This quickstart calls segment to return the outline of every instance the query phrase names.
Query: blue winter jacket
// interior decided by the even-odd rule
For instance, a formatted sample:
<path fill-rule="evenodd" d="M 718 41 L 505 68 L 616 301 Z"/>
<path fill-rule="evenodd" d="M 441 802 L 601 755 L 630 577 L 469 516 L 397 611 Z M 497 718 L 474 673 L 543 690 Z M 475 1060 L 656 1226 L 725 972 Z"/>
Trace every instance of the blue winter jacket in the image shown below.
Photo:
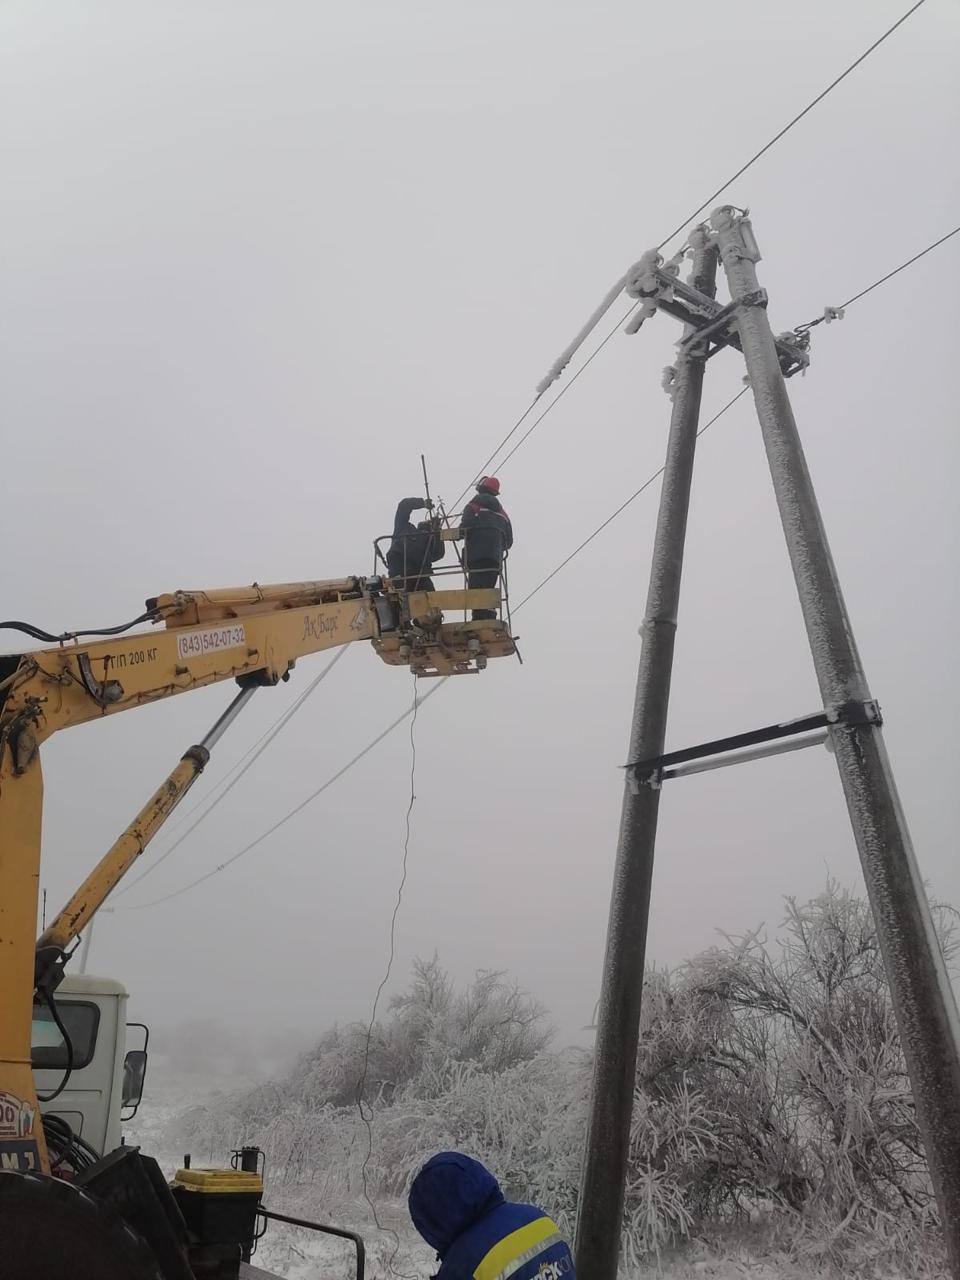
<path fill-rule="evenodd" d="M 535 1206 L 506 1202 L 495 1177 L 479 1162 L 458 1152 L 442 1152 L 430 1159 L 417 1176 L 410 1190 L 409 1205 L 412 1222 L 429 1245 L 436 1249 L 442 1264 L 435 1280 L 576 1280 L 572 1256 L 555 1223 Z"/>

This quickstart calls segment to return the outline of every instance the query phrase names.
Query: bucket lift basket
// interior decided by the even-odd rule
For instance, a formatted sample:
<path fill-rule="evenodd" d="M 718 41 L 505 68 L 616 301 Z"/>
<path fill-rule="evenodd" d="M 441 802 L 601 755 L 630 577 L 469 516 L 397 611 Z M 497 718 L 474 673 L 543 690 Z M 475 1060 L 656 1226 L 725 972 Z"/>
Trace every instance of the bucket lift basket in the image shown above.
<path fill-rule="evenodd" d="M 418 678 L 480 673 L 490 658 L 511 656 L 518 651 L 511 632 L 505 566 L 500 569 L 496 586 L 469 589 L 462 561 L 448 566 L 435 565 L 421 577 L 391 578 L 385 575 L 386 550 L 393 538 L 389 534 L 375 540 L 376 567 L 381 573 L 382 594 L 376 599 L 379 633 L 373 640 L 374 647 L 386 664 L 409 666 Z M 457 542 L 459 530 L 451 528 L 440 531 L 444 542 Z M 423 590 L 424 578 L 438 580 L 435 590 Z M 473 620 L 473 611 L 489 612 L 492 617 Z"/>

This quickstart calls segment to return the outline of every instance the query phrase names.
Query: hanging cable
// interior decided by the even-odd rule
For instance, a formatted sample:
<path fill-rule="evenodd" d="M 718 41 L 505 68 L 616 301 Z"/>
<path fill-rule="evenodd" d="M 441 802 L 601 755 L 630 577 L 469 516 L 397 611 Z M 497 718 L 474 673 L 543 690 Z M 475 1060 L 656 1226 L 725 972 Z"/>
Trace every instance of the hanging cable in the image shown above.
<path fill-rule="evenodd" d="M 261 738 L 260 743 L 229 783 L 190 826 L 157 858 L 133 881 L 117 890 L 113 896 L 117 899 L 140 884 L 171 856 L 222 801 L 238 783 L 297 713 L 311 695 L 348 651 L 346 646 L 338 650 L 326 665 L 294 703 L 275 723 L 274 727 Z"/>
<path fill-rule="evenodd" d="M 396 1231 L 381 1224 L 374 1204 L 369 1193 L 368 1170 L 373 1151 L 372 1107 L 369 1116 L 364 1109 L 364 1096 L 369 1072 L 371 1045 L 380 1000 L 390 978 L 395 957 L 396 924 L 408 875 L 409 848 L 411 835 L 411 818 L 416 799 L 415 786 L 417 753 L 416 749 L 415 728 L 419 703 L 414 675 L 414 694 L 409 734 L 411 757 L 409 799 L 406 810 L 401 876 L 389 929 L 389 952 L 385 971 L 374 997 L 369 1024 L 366 1031 L 362 1069 L 357 1086 L 356 1102 L 360 1118 L 366 1129 L 367 1147 L 361 1168 L 363 1196 L 370 1209 L 378 1230 L 387 1231 L 395 1238 L 394 1250 L 388 1263 L 388 1269 L 393 1273 L 393 1264 L 400 1247 L 400 1238 Z"/>

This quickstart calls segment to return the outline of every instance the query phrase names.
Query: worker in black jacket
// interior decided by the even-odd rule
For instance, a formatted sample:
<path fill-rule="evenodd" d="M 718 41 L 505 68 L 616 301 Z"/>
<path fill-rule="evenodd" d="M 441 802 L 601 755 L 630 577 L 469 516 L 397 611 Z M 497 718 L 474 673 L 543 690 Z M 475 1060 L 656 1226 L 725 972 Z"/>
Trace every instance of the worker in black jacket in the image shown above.
<path fill-rule="evenodd" d="M 468 589 L 497 587 L 504 557 L 512 546 L 513 536 L 511 523 L 499 500 L 500 483 L 496 477 L 483 477 L 476 486 L 476 495 L 464 509 L 461 519 L 461 535 L 464 541 L 464 562 L 468 578 Z M 473 610 L 473 620 L 495 619 L 497 615 L 494 610 Z"/>
<path fill-rule="evenodd" d="M 434 585 L 429 575 L 433 564 L 444 557 L 445 547 L 439 531 L 439 521 L 434 519 L 422 521 L 415 526 L 410 519 L 413 511 L 433 507 L 428 500 L 420 498 L 407 498 L 400 501 L 396 510 L 392 539 L 387 555 L 387 570 L 397 585 L 409 591 L 434 591 Z"/>

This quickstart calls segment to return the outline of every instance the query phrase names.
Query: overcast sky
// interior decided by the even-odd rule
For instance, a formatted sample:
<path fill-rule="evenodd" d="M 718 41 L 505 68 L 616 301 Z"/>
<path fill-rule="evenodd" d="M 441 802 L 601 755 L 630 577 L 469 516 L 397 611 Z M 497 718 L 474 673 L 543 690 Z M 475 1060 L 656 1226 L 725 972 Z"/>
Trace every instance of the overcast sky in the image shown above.
<path fill-rule="evenodd" d="M 163 590 L 364 574 L 399 497 L 418 493 L 423 450 L 435 492 L 453 500 L 528 403 L 535 384 L 615 278 L 695 207 L 906 8 L 905 0 L 810 0 L 800 8 L 765 3 L 371 2 L 6 3 L 0 4 L 5 613 L 53 630 L 120 623 Z M 506 968 L 548 1004 L 567 1039 L 590 1019 L 598 987 L 657 492 L 654 486 L 516 619 L 525 663 L 496 661 L 481 678 L 447 682 L 417 721 L 417 797 L 392 991 L 405 983 L 412 957 L 435 952 L 460 980 L 479 967 Z M 789 388 L 924 875 L 938 896 L 960 903 L 956 742 L 959 706 L 957 238 L 814 334 L 812 369 Z M 383 969 L 402 852 L 411 745 L 402 728 L 266 844 L 198 889 L 161 907 L 102 918 L 91 966 L 127 982 L 133 1013 L 160 1023 L 211 1017 L 307 1033 L 366 1013 Z M 785 329 L 846 298 L 960 222 L 958 48 L 960 10 L 953 0 L 931 0 L 725 196 L 752 209 L 774 328 Z M 747 396 L 702 441 L 693 496 L 668 748 L 818 710 L 819 699 L 752 404 Z M 832 757 L 820 749 L 669 784 L 662 801 L 649 958 L 671 965 L 729 933 L 781 920 L 783 895 L 813 896 L 830 874 L 859 887 L 859 866 Z M 517 601 L 661 464 L 670 405 L 658 384 L 680 331 L 660 315 L 633 338 L 618 334 L 499 475 L 517 536 L 509 573 Z M 59 735 L 46 745 L 43 883 L 57 909 L 189 745 L 200 739 L 233 694 L 223 685 Z M 412 681 L 357 644 L 212 817 L 125 904 L 154 897 L 217 865 L 318 786 L 410 703 Z M 260 692 L 220 747 L 192 799 L 209 789 L 319 671 L 323 657 L 303 660 L 287 686 Z M 739 389 L 743 361 L 731 350 L 709 364 L 705 417 Z"/>

